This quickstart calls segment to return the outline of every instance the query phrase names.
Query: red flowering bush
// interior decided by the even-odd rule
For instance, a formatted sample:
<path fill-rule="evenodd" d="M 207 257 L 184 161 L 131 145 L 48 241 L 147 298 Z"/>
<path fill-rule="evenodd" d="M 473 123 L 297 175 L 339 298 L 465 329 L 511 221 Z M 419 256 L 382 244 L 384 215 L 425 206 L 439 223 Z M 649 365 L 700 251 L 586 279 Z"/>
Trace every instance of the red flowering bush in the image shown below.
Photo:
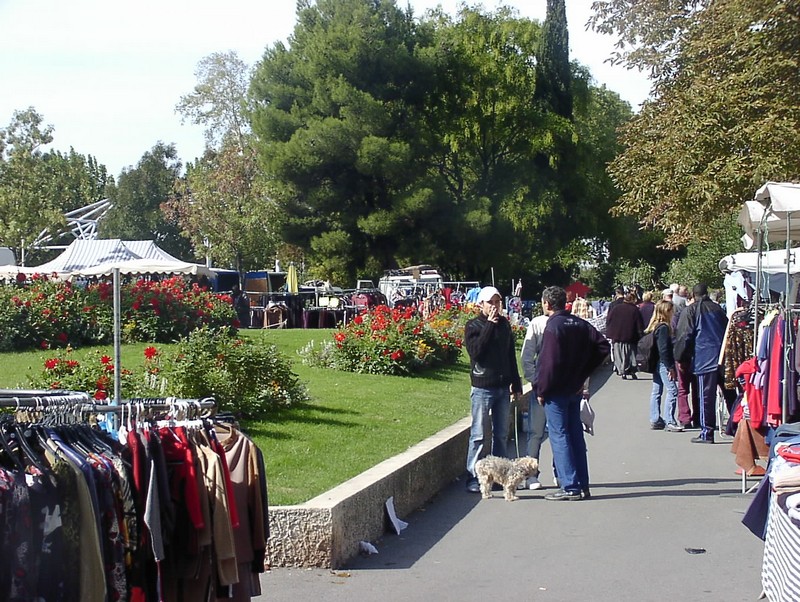
<path fill-rule="evenodd" d="M 65 347 L 69 345 L 77 346 L 111 341 L 112 335 L 112 312 L 110 302 L 104 303 L 98 293 L 86 291 L 67 282 L 52 281 L 42 276 L 34 276 L 29 284 L 22 286 L 0 286 L 0 350 Z"/>
<path fill-rule="evenodd" d="M 189 334 L 194 329 L 204 326 L 227 329 L 233 332 L 238 326 L 234 309 L 229 296 L 216 294 L 189 283 L 179 276 L 157 281 L 140 280 L 122 289 L 122 305 L 123 339 L 128 342 L 136 341 L 153 342 L 171 342 Z"/>
<path fill-rule="evenodd" d="M 110 343 L 113 337 L 113 297 L 111 284 L 103 282 L 82 288 L 67 282 L 54 281 L 42 276 L 34 275 L 30 282 L 0 286 L 0 351 L 31 348 L 63 348 L 69 345 L 74 347 Z M 180 276 L 156 282 L 142 280 L 123 286 L 121 292 L 123 340 L 129 341 L 165 342 L 177 340 L 199 326 L 207 325 L 213 328 L 234 331 L 238 326 L 229 296 L 215 294 L 186 283 Z"/>
<path fill-rule="evenodd" d="M 33 378 L 31 384 L 34 388 L 49 389 L 60 389 L 87 392 L 96 400 L 102 400 L 113 398 L 114 390 L 114 365 L 111 357 L 97 352 L 81 361 L 74 359 L 72 347 L 68 347 L 56 355 L 45 360 L 43 373 Z M 123 369 L 120 376 L 121 390 L 129 389 L 133 379 L 133 375 L 130 370 Z"/>
<path fill-rule="evenodd" d="M 120 394 L 122 398 L 144 397 L 215 398 L 220 409 L 247 418 L 264 417 L 271 409 L 308 400 L 307 390 L 291 370 L 290 363 L 272 346 L 252 343 L 202 327 L 194 331 L 166 353 L 152 345 L 144 348 L 144 364 L 134 371 L 122 369 Z M 113 398 L 114 367 L 112 357 L 96 353 L 81 361 L 74 359 L 72 347 L 67 349 L 45 360 L 42 373 L 31 379 L 31 387 L 43 389 L 63 389 L 87 392 L 97 400 Z"/>
<path fill-rule="evenodd" d="M 421 317 L 410 308 L 394 309 L 381 305 L 359 315 L 335 332 L 332 341 L 323 342 L 319 347 L 313 341 L 301 351 L 306 364 L 354 372 L 397 375 L 408 375 L 434 366 L 456 362 L 461 351 L 464 322 L 471 315 L 455 308 L 437 312 L 426 318 Z"/>

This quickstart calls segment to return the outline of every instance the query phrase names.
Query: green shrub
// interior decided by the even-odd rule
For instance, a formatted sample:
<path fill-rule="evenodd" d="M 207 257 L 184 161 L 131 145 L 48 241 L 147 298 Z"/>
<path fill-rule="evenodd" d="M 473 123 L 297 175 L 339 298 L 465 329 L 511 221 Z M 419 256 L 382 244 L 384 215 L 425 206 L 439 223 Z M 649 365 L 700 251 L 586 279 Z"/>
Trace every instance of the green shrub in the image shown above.
<path fill-rule="evenodd" d="M 188 337 L 182 338 L 169 357 L 160 358 L 160 366 L 152 361 L 147 365 L 148 370 L 158 369 L 160 376 L 165 382 L 153 387 L 169 395 L 186 398 L 215 397 L 220 408 L 246 418 L 263 417 L 273 409 L 309 400 L 306 388 L 292 371 L 290 363 L 271 345 L 258 345 L 252 342 L 236 338 L 226 333 L 213 331 L 206 327 L 201 327 L 190 333 Z"/>
<path fill-rule="evenodd" d="M 173 277 L 157 281 L 140 280 L 122 288 L 122 325 L 123 339 L 127 342 L 171 342 L 189 334 L 194 329 L 203 326 L 214 328 L 226 328 L 233 331 L 238 325 L 230 297 L 226 295 L 219 295 L 188 283 L 181 277 Z"/>
<path fill-rule="evenodd" d="M 436 366 L 454 363 L 461 353 L 464 322 L 474 314 L 455 308 L 437 312 L 426 318 L 421 317 L 410 308 L 402 310 L 397 308 L 391 309 L 382 305 L 358 315 L 345 326 L 339 328 L 333 335 L 333 340 L 322 342 L 319 346 L 313 341 L 299 351 L 305 364 L 352 372 L 391 375 L 409 375 Z"/>
<path fill-rule="evenodd" d="M 98 290 L 89 292 L 74 286 L 70 283 L 53 281 L 41 276 L 34 276 L 29 284 L 21 285 L 17 284 L 0 287 L 0 349 L 5 350 L 32 348 L 49 348 L 95 344 L 109 341 L 112 336 L 112 310 L 110 302 L 104 303 Z"/>
<path fill-rule="evenodd" d="M 307 390 L 292 371 L 290 364 L 272 345 L 261 345 L 236 338 L 227 333 L 201 327 L 182 339 L 166 353 L 153 346 L 144 348 L 145 360 L 141 368 L 134 371 L 122 370 L 120 395 L 124 398 L 146 397 L 215 398 L 220 409 L 234 413 L 243 418 L 263 418 L 272 410 L 308 400 Z M 74 358 L 72 347 L 45 359 L 42 373 L 31 379 L 31 387 L 45 389 L 64 389 L 87 392 L 96 399 L 113 398 L 114 367 L 112 358 L 101 353 L 91 354 L 81 362 Z"/>
<path fill-rule="evenodd" d="M 0 351 L 40 348 L 44 349 L 106 344 L 113 340 L 113 302 L 112 285 L 104 281 L 82 288 L 67 282 L 53 281 L 35 274 L 29 282 L 0 286 Z M 235 331 L 238 325 L 230 297 L 226 295 L 218 295 L 189 284 L 181 276 L 157 281 L 139 280 L 121 287 L 121 323 L 123 339 L 127 342 L 173 342 L 202 325 Z"/>
<path fill-rule="evenodd" d="M 79 361 L 73 357 L 73 350 L 70 346 L 44 361 L 43 372 L 31 380 L 31 387 L 38 389 L 61 389 L 85 392 L 98 400 L 104 400 L 113 397 L 114 385 L 114 368 L 113 359 L 108 355 L 97 352 Z M 122 369 L 120 380 L 120 391 L 132 395 L 135 376 L 128 370 Z"/>

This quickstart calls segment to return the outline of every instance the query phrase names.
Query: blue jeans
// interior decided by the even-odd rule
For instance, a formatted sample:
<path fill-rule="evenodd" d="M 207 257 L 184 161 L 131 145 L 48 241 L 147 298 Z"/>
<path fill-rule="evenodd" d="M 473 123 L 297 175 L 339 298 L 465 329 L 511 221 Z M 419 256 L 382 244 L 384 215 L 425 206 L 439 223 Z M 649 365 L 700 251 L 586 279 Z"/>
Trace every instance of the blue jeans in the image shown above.
<path fill-rule="evenodd" d="M 537 401 L 535 395 L 531 394 L 531 400 L 528 415 L 528 419 L 526 443 L 526 452 L 528 456 L 539 459 L 541 445 L 547 439 L 548 435 L 546 424 L 546 417 L 544 408 Z"/>
<path fill-rule="evenodd" d="M 468 471 L 475 477 L 475 465 L 478 460 L 488 454 L 488 450 L 484 450 L 485 440 L 491 436 L 491 454 L 496 456 L 507 457 L 506 444 L 508 436 L 510 409 L 510 395 L 508 387 L 483 388 L 471 387 L 472 420 L 466 466 Z M 491 435 L 487 431 L 491 424 Z"/>
<path fill-rule="evenodd" d="M 579 492 L 589 487 L 587 452 L 582 424 L 580 418 L 580 409 L 581 393 L 563 396 L 546 397 L 544 407 L 547 420 L 547 427 L 555 466 L 561 488 L 570 492 Z"/>
<path fill-rule="evenodd" d="M 659 360 L 657 369 L 653 374 L 653 382 L 650 403 L 650 424 L 658 422 L 660 416 L 666 424 L 676 423 L 675 416 L 678 392 L 677 380 L 670 380 L 667 367 L 663 362 Z M 666 387 L 667 394 L 662 413 L 661 408 L 661 397 Z"/>

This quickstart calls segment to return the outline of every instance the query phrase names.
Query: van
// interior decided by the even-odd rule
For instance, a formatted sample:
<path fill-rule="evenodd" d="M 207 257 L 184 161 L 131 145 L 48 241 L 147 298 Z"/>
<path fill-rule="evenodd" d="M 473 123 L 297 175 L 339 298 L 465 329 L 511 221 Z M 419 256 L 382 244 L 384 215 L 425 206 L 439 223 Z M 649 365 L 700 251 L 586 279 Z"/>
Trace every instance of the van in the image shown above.
<path fill-rule="evenodd" d="M 14 252 L 10 247 L 0 247 L 0 265 L 16 265 L 16 260 Z"/>

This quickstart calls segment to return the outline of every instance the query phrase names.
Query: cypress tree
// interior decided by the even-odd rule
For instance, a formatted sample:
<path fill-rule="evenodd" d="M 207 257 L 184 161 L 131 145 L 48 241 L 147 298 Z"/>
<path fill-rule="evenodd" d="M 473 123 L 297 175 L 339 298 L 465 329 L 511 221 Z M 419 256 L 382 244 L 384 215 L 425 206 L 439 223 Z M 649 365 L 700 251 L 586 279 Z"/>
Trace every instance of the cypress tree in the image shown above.
<path fill-rule="evenodd" d="M 571 74 L 569 58 L 569 39 L 566 15 L 565 0 L 547 0 L 547 11 L 540 38 L 536 73 L 537 77 L 536 81 L 535 98 L 540 101 L 549 104 L 551 109 L 558 115 L 571 120 L 573 116 L 573 100 L 571 88 Z"/>

